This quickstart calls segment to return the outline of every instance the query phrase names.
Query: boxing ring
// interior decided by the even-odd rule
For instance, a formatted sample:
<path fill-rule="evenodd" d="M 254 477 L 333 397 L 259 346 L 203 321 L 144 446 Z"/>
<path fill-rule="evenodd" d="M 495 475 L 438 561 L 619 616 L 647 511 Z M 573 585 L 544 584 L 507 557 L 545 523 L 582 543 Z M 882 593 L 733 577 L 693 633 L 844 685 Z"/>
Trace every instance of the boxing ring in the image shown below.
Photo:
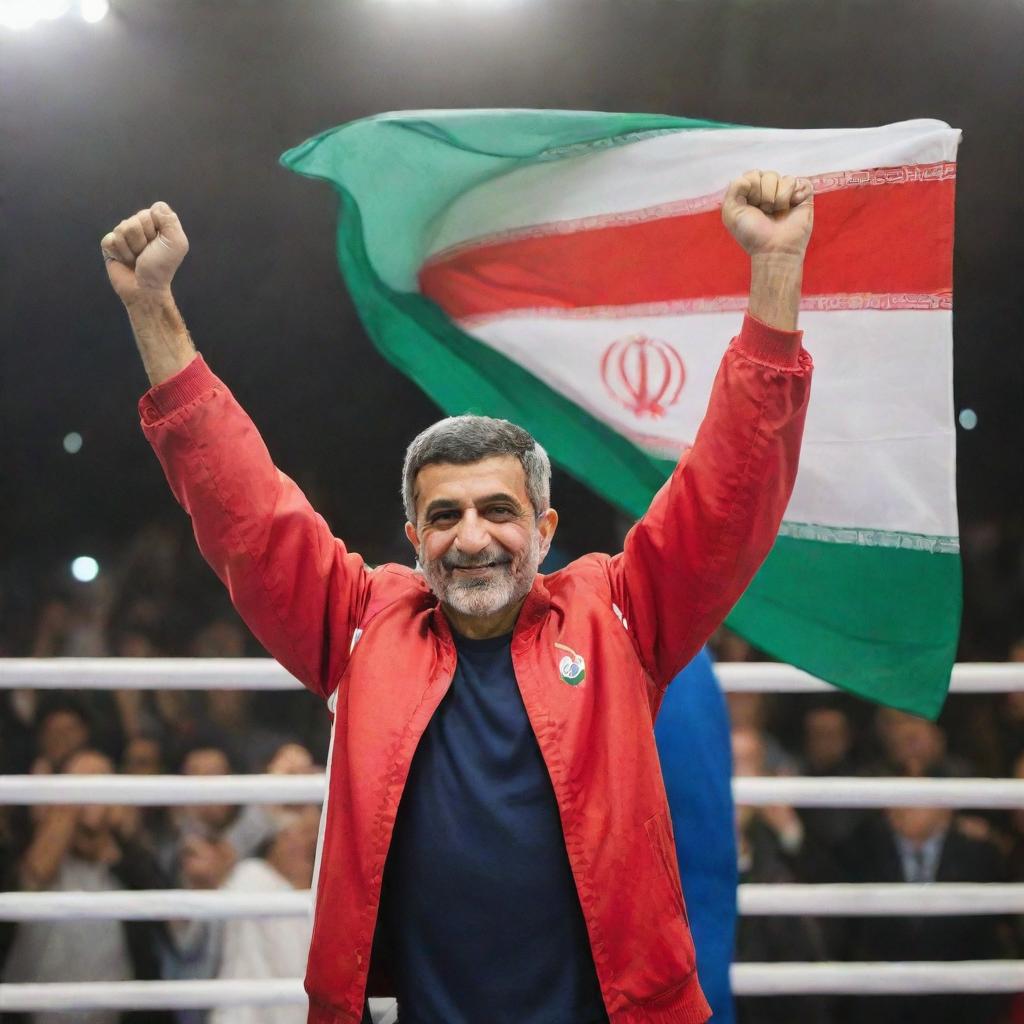
<path fill-rule="evenodd" d="M 731 968 L 735 995 L 1004 993 L 1024 992 L 1024 960 L 935 962 L 832 962 L 738 963 Z M 143 806 L 201 804 L 309 804 L 323 801 L 324 775 L 164 776 L 24 776 L 0 776 L 0 804 L 112 804 Z M 1024 884 L 926 883 L 858 884 L 741 884 L 738 908 L 743 915 L 815 916 L 986 915 L 1024 914 Z M 277 690 L 301 687 L 274 661 L 250 659 L 116 659 L 0 659 L 0 689 L 222 689 Z M 311 913 L 310 891 L 259 893 L 188 890 L 100 892 L 0 892 L 0 920 L 136 920 L 257 918 L 299 916 Z M 796 807 L 868 808 L 917 806 L 982 809 L 1024 808 L 1024 779 L 991 779 L 758 777 L 733 779 L 735 802 L 754 806 L 784 803 Z M 142 1010 L 302 1004 L 306 999 L 300 978 L 241 980 L 0 984 L 0 1012 L 103 1009 Z M 786 665 L 724 662 L 715 668 L 726 692 L 824 693 L 834 688 Z M 983 694 L 1024 690 L 1024 664 L 962 664 L 954 668 L 951 693 Z M 374 1019 L 382 1024 L 393 1018 L 392 1000 L 370 1000 Z"/>

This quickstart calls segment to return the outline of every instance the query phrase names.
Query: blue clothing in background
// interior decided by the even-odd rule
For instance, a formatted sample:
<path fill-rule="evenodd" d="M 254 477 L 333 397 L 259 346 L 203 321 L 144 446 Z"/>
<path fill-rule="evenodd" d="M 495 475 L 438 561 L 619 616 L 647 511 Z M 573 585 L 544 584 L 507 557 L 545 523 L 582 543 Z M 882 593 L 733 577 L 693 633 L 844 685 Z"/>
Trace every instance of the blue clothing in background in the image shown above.
<path fill-rule="evenodd" d="M 713 663 L 705 648 L 670 684 L 655 724 L 655 734 L 669 802 L 686 905 L 696 947 L 699 976 L 703 990 L 713 1010 L 713 1024 L 734 1024 L 734 1010 L 728 978 L 735 940 L 738 870 L 731 782 L 732 765 L 730 728 L 725 700 L 713 671 Z"/>
<path fill-rule="evenodd" d="M 443 1021 L 447 1024 L 550 1024 L 596 1024 L 607 1021 L 585 924 L 567 854 L 554 790 L 518 690 L 508 636 L 482 640 L 456 639 L 458 658 L 454 680 L 418 744 L 400 806 L 386 870 L 381 913 L 388 938 L 402 1024 Z"/>

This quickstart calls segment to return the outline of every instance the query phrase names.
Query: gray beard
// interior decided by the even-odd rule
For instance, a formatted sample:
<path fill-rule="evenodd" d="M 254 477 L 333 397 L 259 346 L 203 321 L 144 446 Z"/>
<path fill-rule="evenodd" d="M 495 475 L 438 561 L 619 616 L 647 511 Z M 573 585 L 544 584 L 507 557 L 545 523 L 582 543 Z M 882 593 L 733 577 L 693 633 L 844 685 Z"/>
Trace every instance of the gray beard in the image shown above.
<path fill-rule="evenodd" d="M 431 590 L 438 599 L 463 615 L 478 617 L 493 615 L 524 598 L 531 588 L 541 560 L 539 531 L 534 530 L 527 554 L 516 570 L 510 562 L 496 566 L 490 579 L 454 579 L 449 568 L 444 565 L 444 559 L 427 560 L 421 545 L 418 559 L 421 571 Z M 493 555 L 489 557 L 476 556 L 473 561 L 493 561 Z"/>

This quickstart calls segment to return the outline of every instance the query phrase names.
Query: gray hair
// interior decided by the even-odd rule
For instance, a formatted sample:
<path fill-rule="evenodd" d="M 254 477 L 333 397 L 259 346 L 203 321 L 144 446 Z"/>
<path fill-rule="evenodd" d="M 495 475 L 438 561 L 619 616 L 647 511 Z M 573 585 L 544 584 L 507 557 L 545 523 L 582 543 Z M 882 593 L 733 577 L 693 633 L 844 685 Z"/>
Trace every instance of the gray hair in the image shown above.
<path fill-rule="evenodd" d="M 506 420 L 474 415 L 463 415 L 443 419 L 420 433 L 408 446 L 404 459 L 402 496 L 406 515 L 410 523 L 416 523 L 415 498 L 415 481 L 420 470 L 429 464 L 446 463 L 465 465 L 492 457 L 513 456 L 518 459 L 524 470 L 526 491 L 537 516 L 549 508 L 551 467 L 547 453 L 526 430 Z"/>

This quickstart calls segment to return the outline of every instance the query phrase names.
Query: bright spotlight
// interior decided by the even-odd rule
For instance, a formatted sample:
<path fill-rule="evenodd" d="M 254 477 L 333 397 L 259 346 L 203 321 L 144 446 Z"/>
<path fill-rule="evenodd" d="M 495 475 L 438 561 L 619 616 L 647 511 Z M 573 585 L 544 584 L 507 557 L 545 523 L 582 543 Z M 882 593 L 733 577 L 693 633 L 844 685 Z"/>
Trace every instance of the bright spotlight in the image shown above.
<path fill-rule="evenodd" d="M 68 454 L 77 454 L 81 449 L 83 445 L 83 437 L 77 432 L 71 432 L 64 436 L 62 444 L 64 449 Z"/>
<path fill-rule="evenodd" d="M 81 16 L 86 22 L 95 23 L 103 19 L 109 13 L 109 5 L 108 0 L 81 0 L 80 5 L 80 10 Z"/>
<path fill-rule="evenodd" d="M 973 409 L 965 408 L 959 412 L 958 421 L 961 427 L 965 430 L 974 430 L 978 423 L 978 418 L 976 413 Z"/>
<path fill-rule="evenodd" d="M 26 29 L 35 24 L 40 18 L 44 16 L 43 5 L 38 4 L 33 0 L 0 0 L 0 25 L 14 29 Z"/>
<path fill-rule="evenodd" d="M 61 17 L 67 13 L 71 6 L 71 0 L 40 0 L 39 6 L 41 10 L 41 17 L 47 20 L 55 20 Z"/>
<path fill-rule="evenodd" d="M 71 563 L 71 574 L 78 582 L 90 582 L 96 578 L 99 573 L 99 565 L 97 561 L 90 556 L 78 556 Z"/>

